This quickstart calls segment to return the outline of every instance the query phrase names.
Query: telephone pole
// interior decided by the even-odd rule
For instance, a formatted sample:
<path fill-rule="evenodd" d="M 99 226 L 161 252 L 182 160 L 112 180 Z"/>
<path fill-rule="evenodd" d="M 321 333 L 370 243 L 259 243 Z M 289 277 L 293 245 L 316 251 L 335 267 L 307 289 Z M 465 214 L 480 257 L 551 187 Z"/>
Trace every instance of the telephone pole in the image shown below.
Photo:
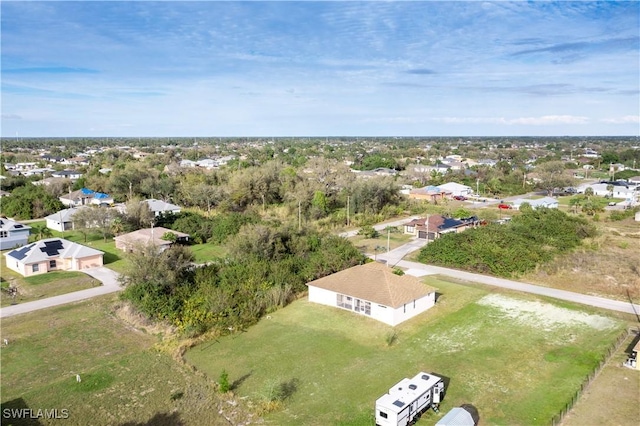
<path fill-rule="evenodd" d="M 350 196 L 347 196 L 347 227 L 349 227 L 350 223 Z"/>

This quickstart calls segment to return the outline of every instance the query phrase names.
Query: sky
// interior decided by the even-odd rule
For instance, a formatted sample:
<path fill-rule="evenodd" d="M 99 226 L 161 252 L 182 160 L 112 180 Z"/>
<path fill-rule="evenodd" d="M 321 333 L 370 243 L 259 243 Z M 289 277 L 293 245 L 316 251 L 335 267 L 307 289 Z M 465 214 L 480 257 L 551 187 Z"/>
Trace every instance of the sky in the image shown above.
<path fill-rule="evenodd" d="M 1 137 L 286 136 L 640 136 L 640 3 L 636 1 L 515 1 L 384 1 L 358 2 L 336 1 L 198 1 L 123 1 L 1 1 Z"/>

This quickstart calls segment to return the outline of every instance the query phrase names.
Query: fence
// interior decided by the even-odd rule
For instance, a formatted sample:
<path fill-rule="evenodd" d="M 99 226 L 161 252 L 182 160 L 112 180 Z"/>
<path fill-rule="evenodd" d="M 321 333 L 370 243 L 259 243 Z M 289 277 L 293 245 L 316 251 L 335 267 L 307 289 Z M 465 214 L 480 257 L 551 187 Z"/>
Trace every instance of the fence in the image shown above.
<path fill-rule="evenodd" d="M 561 411 L 551 419 L 551 425 L 556 426 L 560 425 L 567 414 L 569 413 L 580 398 L 610 359 L 627 339 L 631 335 L 640 332 L 633 329 L 627 329 L 619 335 L 617 339 L 608 349 L 605 356 L 589 375 L 584 379 L 580 387 Z"/>

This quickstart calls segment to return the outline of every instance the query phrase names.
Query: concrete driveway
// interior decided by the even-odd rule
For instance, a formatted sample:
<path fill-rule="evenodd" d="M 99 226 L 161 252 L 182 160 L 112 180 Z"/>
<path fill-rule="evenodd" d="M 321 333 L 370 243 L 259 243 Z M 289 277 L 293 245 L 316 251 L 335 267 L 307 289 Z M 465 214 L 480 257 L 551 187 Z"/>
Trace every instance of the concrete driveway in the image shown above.
<path fill-rule="evenodd" d="M 81 271 L 97 279 L 102 282 L 101 286 L 34 301 L 4 307 L 0 309 L 0 318 L 4 318 L 33 311 L 75 302 L 119 291 L 122 289 L 118 281 L 119 274 L 116 272 L 105 267 L 96 267 Z"/>

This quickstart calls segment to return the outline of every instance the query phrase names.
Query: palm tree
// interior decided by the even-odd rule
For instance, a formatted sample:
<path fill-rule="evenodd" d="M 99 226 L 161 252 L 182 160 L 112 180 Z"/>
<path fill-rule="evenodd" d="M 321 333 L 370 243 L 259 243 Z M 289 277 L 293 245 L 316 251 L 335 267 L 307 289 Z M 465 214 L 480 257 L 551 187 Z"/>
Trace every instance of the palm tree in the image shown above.
<path fill-rule="evenodd" d="M 53 236 L 52 232 L 50 228 L 46 227 L 46 225 L 36 225 L 31 227 L 31 232 L 36 238 L 36 240 L 40 240 L 45 238 L 49 238 Z"/>
<path fill-rule="evenodd" d="M 613 197 L 613 193 L 614 185 L 610 184 L 609 183 L 606 187 L 607 191 L 609 191 L 609 194 L 612 199 Z"/>

